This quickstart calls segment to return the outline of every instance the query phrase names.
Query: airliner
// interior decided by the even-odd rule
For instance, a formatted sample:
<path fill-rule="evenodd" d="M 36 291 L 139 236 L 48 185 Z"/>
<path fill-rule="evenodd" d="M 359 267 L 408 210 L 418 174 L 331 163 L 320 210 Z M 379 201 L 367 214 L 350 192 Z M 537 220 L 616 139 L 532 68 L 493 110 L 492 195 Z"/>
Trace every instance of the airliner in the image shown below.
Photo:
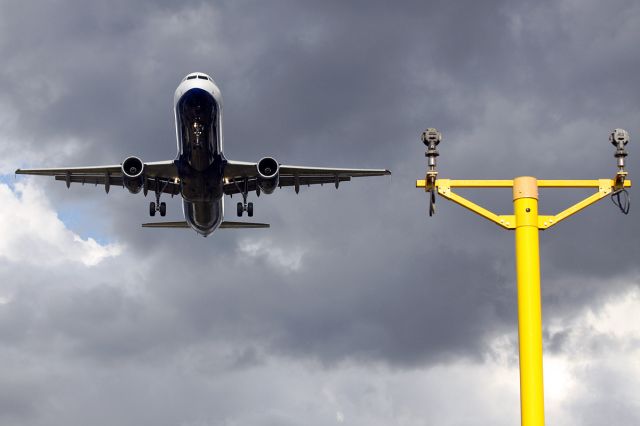
<path fill-rule="evenodd" d="M 136 156 L 128 156 L 121 164 L 101 166 L 29 169 L 17 169 L 15 174 L 46 175 L 66 183 L 68 189 L 72 183 L 102 185 L 108 194 L 111 186 L 120 186 L 135 194 L 141 192 L 146 196 L 150 190 L 155 194 L 155 200 L 149 203 L 149 215 L 154 216 L 158 211 L 163 218 L 166 214 L 166 203 L 160 201 L 162 194 L 181 195 L 184 220 L 146 223 L 141 226 L 148 228 L 189 228 L 206 237 L 219 228 L 268 228 L 269 224 L 264 223 L 229 221 L 224 221 L 224 195 L 240 194 L 242 201 L 237 203 L 237 217 L 246 212 L 250 218 L 254 213 L 253 202 L 247 202 L 249 194 L 255 192 L 258 197 L 261 193 L 270 194 L 280 187 L 294 187 L 296 194 L 303 185 L 332 184 L 337 188 L 341 182 L 349 181 L 354 177 L 390 175 L 390 171 L 385 169 L 362 169 L 309 167 L 280 164 L 274 157 L 265 157 L 256 162 L 233 161 L 226 158 L 223 152 L 222 113 L 222 96 L 219 88 L 209 75 L 197 72 L 189 74 L 181 81 L 174 94 L 174 107 L 177 149 L 177 157 L 172 161 L 144 162 Z"/>

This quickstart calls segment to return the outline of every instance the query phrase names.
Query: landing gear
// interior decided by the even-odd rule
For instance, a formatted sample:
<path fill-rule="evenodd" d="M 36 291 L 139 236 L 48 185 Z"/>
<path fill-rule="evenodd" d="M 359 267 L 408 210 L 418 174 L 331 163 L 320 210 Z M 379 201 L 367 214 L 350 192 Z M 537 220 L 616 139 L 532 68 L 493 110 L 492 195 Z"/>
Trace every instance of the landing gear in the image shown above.
<path fill-rule="evenodd" d="M 169 182 L 168 180 L 164 182 L 160 182 L 156 179 L 154 191 L 156 200 L 155 202 L 150 202 L 149 208 L 149 212 L 150 216 L 155 216 L 156 212 L 159 212 L 162 217 L 166 216 L 166 212 L 167 210 L 165 202 L 160 202 L 160 196 L 168 184 Z M 162 188 L 159 184 L 163 184 Z"/>
<path fill-rule="evenodd" d="M 157 204 L 154 202 L 150 202 L 149 208 L 149 212 L 150 216 L 155 216 L 156 212 L 159 211 L 162 217 L 166 216 L 166 203 L 164 202 Z"/>
<path fill-rule="evenodd" d="M 246 210 L 249 217 L 253 217 L 254 207 L 252 202 L 247 203 L 248 193 L 248 178 L 245 178 L 242 182 L 242 186 L 238 182 L 234 180 L 234 182 L 238 190 L 241 194 L 243 198 L 243 202 L 237 202 L 237 216 L 241 217 Z"/>

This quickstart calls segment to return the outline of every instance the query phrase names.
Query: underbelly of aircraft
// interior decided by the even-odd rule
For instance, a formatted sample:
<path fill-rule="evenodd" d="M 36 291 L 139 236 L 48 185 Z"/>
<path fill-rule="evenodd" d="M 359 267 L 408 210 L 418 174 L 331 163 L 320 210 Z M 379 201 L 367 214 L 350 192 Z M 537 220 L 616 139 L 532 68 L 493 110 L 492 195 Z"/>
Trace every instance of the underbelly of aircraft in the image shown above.
<path fill-rule="evenodd" d="M 201 202 L 210 203 L 221 199 L 223 195 L 223 186 L 221 174 L 217 171 L 220 168 L 213 166 L 203 172 L 199 172 L 191 169 L 181 176 L 181 194 L 184 200 L 193 203 Z"/>
<path fill-rule="evenodd" d="M 223 219 L 223 200 L 221 199 L 214 202 L 193 202 L 183 201 L 184 216 L 188 224 L 199 233 L 206 236 L 213 232 L 221 223 Z"/>

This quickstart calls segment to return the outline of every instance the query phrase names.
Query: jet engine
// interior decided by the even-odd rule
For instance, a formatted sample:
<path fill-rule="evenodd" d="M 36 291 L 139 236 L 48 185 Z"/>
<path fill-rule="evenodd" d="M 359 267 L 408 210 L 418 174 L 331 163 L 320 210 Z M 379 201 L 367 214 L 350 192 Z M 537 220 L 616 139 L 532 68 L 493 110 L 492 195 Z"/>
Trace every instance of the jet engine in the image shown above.
<path fill-rule="evenodd" d="M 268 157 L 264 157 L 257 163 L 258 179 L 258 186 L 265 194 L 271 194 L 277 188 L 279 181 L 279 164 L 274 158 Z"/>
<path fill-rule="evenodd" d="M 123 185 L 132 193 L 139 193 L 144 183 L 144 163 L 137 157 L 132 156 L 125 159 L 122 164 L 121 167 L 123 175 Z"/>

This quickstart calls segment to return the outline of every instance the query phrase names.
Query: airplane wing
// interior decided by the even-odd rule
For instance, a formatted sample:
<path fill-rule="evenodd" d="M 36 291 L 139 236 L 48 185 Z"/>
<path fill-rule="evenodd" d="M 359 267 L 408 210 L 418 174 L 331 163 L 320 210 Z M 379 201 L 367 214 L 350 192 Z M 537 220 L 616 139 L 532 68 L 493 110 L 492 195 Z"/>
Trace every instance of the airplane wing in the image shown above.
<path fill-rule="evenodd" d="M 124 186 L 122 169 L 120 165 L 106 165 L 100 166 L 55 168 L 23 169 L 16 169 L 15 174 L 51 176 L 56 180 L 65 181 L 68 187 L 73 183 L 100 185 L 104 186 L 106 193 L 111 186 Z M 173 195 L 180 193 L 180 188 L 177 180 L 178 176 L 177 168 L 173 160 L 164 161 L 144 163 L 145 177 L 144 188 L 144 192 L 158 188 L 160 192 L 167 193 Z"/>
<path fill-rule="evenodd" d="M 360 169 L 338 168 L 310 167 L 287 165 L 279 165 L 279 187 L 294 186 L 297 192 L 300 186 L 306 185 L 308 186 L 318 184 L 334 184 L 337 188 L 340 182 L 350 181 L 352 177 L 360 177 L 390 175 L 391 171 L 384 169 Z M 224 190 L 225 194 L 229 195 L 242 193 L 246 181 L 248 192 L 254 191 L 258 188 L 257 181 L 257 163 L 234 161 L 228 160 L 226 165 L 224 174 L 225 180 Z"/>

